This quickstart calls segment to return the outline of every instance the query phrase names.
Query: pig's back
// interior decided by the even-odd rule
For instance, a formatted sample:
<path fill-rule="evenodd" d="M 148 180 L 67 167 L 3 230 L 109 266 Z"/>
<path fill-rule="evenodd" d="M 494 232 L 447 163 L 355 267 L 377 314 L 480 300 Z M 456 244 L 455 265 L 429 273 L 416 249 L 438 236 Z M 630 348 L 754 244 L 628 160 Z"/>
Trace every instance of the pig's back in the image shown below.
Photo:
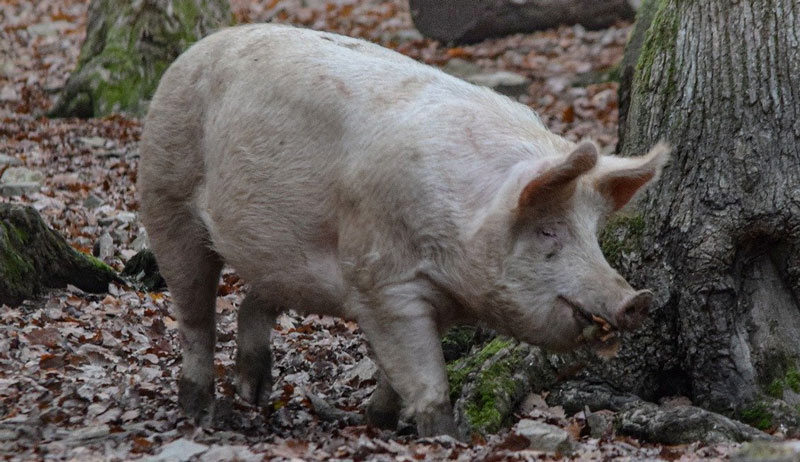
<path fill-rule="evenodd" d="M 485 200 L 502 181 L 507 170 L 525 156 L 536 155 L 537 148 L 524 140 L 549 135 L 531 111 L 490 91 L 479 88 L 376 45 L 338 35 L 274 25 L 254 25 L 223 30 L 197 43 L 179 58 L 165 74 L 153 100 L 143 136 L 142 182 L 151 184 L 146 189 L 181 197 L 208 228 L 213 247 L 250 282 L 269 277 L 264 261 L 295 259 L 331 277 L 327 284 L 340 285 L 342 276 L 331 269 L 338 264 L 337 246 L 341 247 L 343 221 L 355 221 L 379 234 L 394 235 L 397 228 L 410 228 L 405 244 L 411 249 L 424 248 L 432 235 L 440 241 L 457 239 L 456 232 L 467 219 L 469 202 Z M 353 213 L 371 217 L 369 223 L 362 223 Z M 415 235 L 427 242 L 414 242 Z"/>

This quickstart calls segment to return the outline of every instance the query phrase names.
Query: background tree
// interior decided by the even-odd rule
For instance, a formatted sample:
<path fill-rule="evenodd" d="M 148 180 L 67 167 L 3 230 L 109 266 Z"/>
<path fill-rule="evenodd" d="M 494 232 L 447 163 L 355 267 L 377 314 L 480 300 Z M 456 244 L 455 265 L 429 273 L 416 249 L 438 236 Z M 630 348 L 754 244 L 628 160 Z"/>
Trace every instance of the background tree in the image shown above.
<path fill-rule="evenodd" d="M 459 395 L 456 407 L 470 425 L 481 427 L 490 408 L 522 397 L 525 389 L 549 387 L 553 392 L 548 400 L 581 411 L 584 405 L 626 407 L 554 384 L 567 375 L 587 383 L 601 381 L 615 387 L 615 393 L 632 393 L 650 401 L 676 395 L 689 397 L 696 405 L 737 417 L 764 430 L 782 423 L 797 435 L 800 398 L 800 161 L 800 74 L 800 4 L 793 0 L 741 1 L 733 3 L 723 0 L 650 0 L 642 7 L 622 69 L 620 127 L 622 155 L 640 155 L 662 138 L 674 146 L 672 161 L 659 182 L 625 215 L 611 222 L 600 238 L 608 259 L 636 287 L 650 287 L 658 294 L 647 326 L 626 338 L 620 356 L 609 362 L 596 361 L 582 352 L 570 355 L 551 355 L 511 343 L 498 349 L 497 339 L 451 365 L 451 378 Z M 490 404 L 481 391 L 495 388 L 500 399 Z"/>
<path fill-rule="evenodd" d="M 632 19 L 635 13 L 635 5 L 639 1 L 621 0 L 537 0 L 529 1 L 507 0 L 410 0 L 410 8 L 413 21 L 418 30 L 426 36 L 446 42 L 473 42 L 488 38 L 519 32 L 528 32 L 555 27 L 561 24 L 581 24 L 590 29 L 605 28 L 622 19 Z"/>
<path fill-rule="evenodd" d="M 89 8 L 86 38 L 81 50 L 77 66 L 59 95 L 50 115 L 57 117 L 75 116 L 80 117 L 97 117 L 120 111 L 140 115 L 145 112 L 148 100 L 155 90 L 161 75 L 172 61 L 188 46 L 214 30 L 232 24 L 232 16 L 228 0 L 92 0 Z"/>

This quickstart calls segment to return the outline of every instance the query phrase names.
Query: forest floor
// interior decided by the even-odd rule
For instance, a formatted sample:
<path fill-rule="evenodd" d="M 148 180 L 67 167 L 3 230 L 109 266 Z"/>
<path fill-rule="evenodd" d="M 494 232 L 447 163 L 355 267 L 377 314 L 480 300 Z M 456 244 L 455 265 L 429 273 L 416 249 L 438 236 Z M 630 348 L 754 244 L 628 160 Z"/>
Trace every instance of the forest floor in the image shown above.
<path fill-rule="evenodd" d="M 6 460 L 268 460 L 482 460 L 491 461 L 548 460 L 562 457 L 526 449 L 511 429 L 464 444 L 447 438 L 419 439 L 410 431 L 389 432 L 322 418 L 309 400 L 309 393 L 344 411 L 360 412 L 375 383 L 365 341 L 356 324 L 330 318 L 281 315 L 273 331 L 275 385 L 270 413 L 249 407 L 235 397 L 231 376 L 235 339 L 235 310 L 247 288 L 231 270 L 225 270 L 218 297 L 217 404 L 216 430 L 199 429 L 186 422 L 177 408 L 176 381 L 180 358 L 169 293 L 147 293 L 112 284 L 108 294 L 92 295 L 70 287 L 49 292 L 16 308 L 0 308 L 0 456 Z M 49 119 L 41 116 L 75 65 L 85 31 L 88 0 L 0 0 L 0 120 L 0 167 L 0 172 L 15 162 L 44 176 L 40 190 L 3 199 L 32 206 L 77 249 L 89 253 L 103 234 L 113 242 L 107 262 L 118 270 L 141 247 L 143 230 L 137 218 L 136 176 L 142 120 L 123 116 L 94 119 Z M 617 128 L 617 83 L 597 81 L 621 59 L 631 24 L 623 24 L 601 31 L 586 31 L 578 26 L 489 40 L 475 45 L 452 47 L 422 38 L 412 27 L 406 0 L 231 1 L 238 22 L 276 21 L 329 30 L 378 42 L 433 66 L 474 65 L 482 72 L 511 71 L 531 78 L 530 87 L 516 98 L 536 110 L 550 129 L 574 141 L 591 136 L 607 153 L 615 149 Z M 580 445 L 572 460 L 724 460 L 737 445 L 702 445 L 662 446 L 622 437 L 588 438 L 583 413 L 569 415 L 532 397 L 533 406 L 519 415 L 556 424 L 568 430 Z"/>

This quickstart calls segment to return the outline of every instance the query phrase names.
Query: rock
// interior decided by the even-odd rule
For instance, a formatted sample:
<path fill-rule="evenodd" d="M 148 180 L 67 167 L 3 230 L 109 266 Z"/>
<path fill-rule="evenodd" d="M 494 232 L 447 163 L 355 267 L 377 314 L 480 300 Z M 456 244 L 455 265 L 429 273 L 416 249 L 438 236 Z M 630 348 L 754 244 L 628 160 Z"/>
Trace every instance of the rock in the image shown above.
<path fill-rule="evenodd" d="M 93 209 L 99 207 L 104 203 L 101 198 L 94 194 L 89 194 L 83 202 L 83 206 L 89 209 Z"/>
<path fill-rule="evenodd" d="M 731 462 L 796 462 L 800 461 L 800 441 L 789 441 L 785 442 L 757 442 L 744 445 L 739 452 L 735 453 L 731 456 Z"/>
<path fill-rule="evenodd" d="M 0 180 L 0 196 L 9 197 L 32 193 L 39 190 L 44 179 L 44 175 L 40 172 L 23 167 L 9 167 L 4 172 Z"/>
<path fill-rule="evenodd" d="M 101 148 L 105 146 L 107 140 L 104 138 L 96 136 L 91 137 L 82 137 L 78 138 L 78 141 L 87 146 L 91 148 Z"/>
<path fill-rule="evenodd" d="M 530 419 L 521 419 L 515 426 L 513 430 L 517 435 L 525 437 L 529 442 L 529 449 L 551 453 L 558 453 L 566 455 L 570 454 L 575 450 L 576 445 L 570 438 L 569 433 L 558 427 L 540 422 Z"/>
<path fill-rule="evenodd" d="M 604 438 L 609 438 L 613 435 L 614 429 L 614 413 L 607 410 L 601 410 L 599 411 L 590 413 L 586 415 L 587 426 L 589 427 L 590 437 L 599 439 Z"/>
<path fill-rule="evenodd" d="M 188 461 L 193 457 L 207 451 L 209 447 L 184 438 L 180 438 L 162 447 L 161 451 L 157 454 L 140 460 L 150 462 L 184 462 Z"/>
<path fill-rule="evenodd" d="M 478 65 L 460 58 L 451 58 L 441 69 L 441 70 L 451 75 L 464 79 L 470 76 L 480 73 L 482 70 Z"/>
<path fill-rule="evenodd" d="M 18 159 L 14 157 L 3 154 L 0 154 L 0 166 L 5 166 L 3 165 L 12 166 L 16 166 L 21 165 L 21 161 Z"/>
<path fill-rule="evenodd" d="M 467 77 L 466 80 L 477 85 L 485 86 L 493 89 L 498 92 L 512 97 L 527 94 L 528 88 L 532 81 L 528 77 L 518 74 L 506 71 L 497 71 L 499 72 L 477 74 Z"/>
<path fill-rule="evenodd" d="M 708 444 L 722 443 L 731 441 L 740 442 L 771 439 L 771 436 L 750 426 L 713 412 L 692 406 L 660 407 L 652 403 L 643 403 L 620 413 L 617 432 L 650 442 L 674 445 L 701 442 Z"/>

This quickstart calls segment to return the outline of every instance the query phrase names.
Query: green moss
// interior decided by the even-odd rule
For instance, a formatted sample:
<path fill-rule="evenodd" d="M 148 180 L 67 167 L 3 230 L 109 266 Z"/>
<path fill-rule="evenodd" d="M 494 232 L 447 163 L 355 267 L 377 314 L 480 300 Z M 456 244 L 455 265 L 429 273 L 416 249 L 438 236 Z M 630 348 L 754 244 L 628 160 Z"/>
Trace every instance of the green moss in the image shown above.
<path fill-rule="evenodd" d="M 28 238 L 26 233 L 9 223 L 4 222 L 0 222 L 0 273 L 12 285 L 16 285 L 24 281 L 27 275 L 31 273 L 34 269 L 30 262 L 23 258 L 19 253 L 15 251 L 15 247 L 26 244 Z"/>
<path fill-rule="evenodd" d="M 518 384 L 513 378 L 514 371 L 518 368 L 523 356 L 515 349 L 506 357 L 499 359 L 488 367 L 480 371 L 476 380 L 476 394 L 465 407 L 466 417 L 472 428 L 482 433 L 494 433 L 500 429 L 506 416 L 501 413 L 497 400 L 502 399 L 507 400 L 515 395 Z"/>
<path fill-rule="evenodd" d="M 772 421 L 773 417 L 767 408 L 763 403 L 756 403 L 751 406 L 742 410 L 740 413 L 740 417 L 742 421 L 762 430 L 766 430 L 772 427 Z"/>
<path fill-rule="evenodd" d="M 785 386 L 783 381 L 779 379 L 774 379 L 766 388 L 766 392 L 768 395 L 778 399 L 782 398 Z"/>
<path fill-rule="evenodd" d="M 680 12 L 676 5 L 672 5 L 672 1 L 660 0 L 655 14 L 648 30 L 637 64 L 634 80 L 636 86 L 642 85 L 646 87 L 650 84 L 653 68 L 660 56 L 665 56 L 669 66 L 664 77 L 669 80 L 665 89 L 670 95 L 675 89 L 676 62 L 675 57 L 675 43 L 678 35 L 680 23 Z"/>
<path fill-rule="evenodd" d="M 99 259 L 90 254 L 86 254 L 79 251 L 79 255 L 86 259 L 91 265 L 98 269 L 102 271 L 108 272 L 115 273 L 114 269 Z"/>
<path fill-rule="evenodd" d="M 507 338 L 501 337 L 496 337 L 476 352 L 447 365 L 447 369 L 451 402 L 455 402 L 460 396 L 465 379 L 472 373 L 476 372 L 485 362 L 499 351 L 512 345 L 513 341 Z"/>
<path fill-rule="evenodd" d="M 636 250 L 639 246 L 645 229 L 645 225 L 643 217 L 638 214 L 633 215 L 620 215 L 613 218 L 609 221 L 600 234 L 599 239 L 601 248 L 606 258 L 612 266 L 619 267 L 620 260 L 623 254 Z"/>
<path fill-rule="evenodd" d="M 800 394 L 800 371 L 796 368 L 792 368 L 787 372 L 785 382 L 786 382 L 786 386 L 795 392 Z"/>

